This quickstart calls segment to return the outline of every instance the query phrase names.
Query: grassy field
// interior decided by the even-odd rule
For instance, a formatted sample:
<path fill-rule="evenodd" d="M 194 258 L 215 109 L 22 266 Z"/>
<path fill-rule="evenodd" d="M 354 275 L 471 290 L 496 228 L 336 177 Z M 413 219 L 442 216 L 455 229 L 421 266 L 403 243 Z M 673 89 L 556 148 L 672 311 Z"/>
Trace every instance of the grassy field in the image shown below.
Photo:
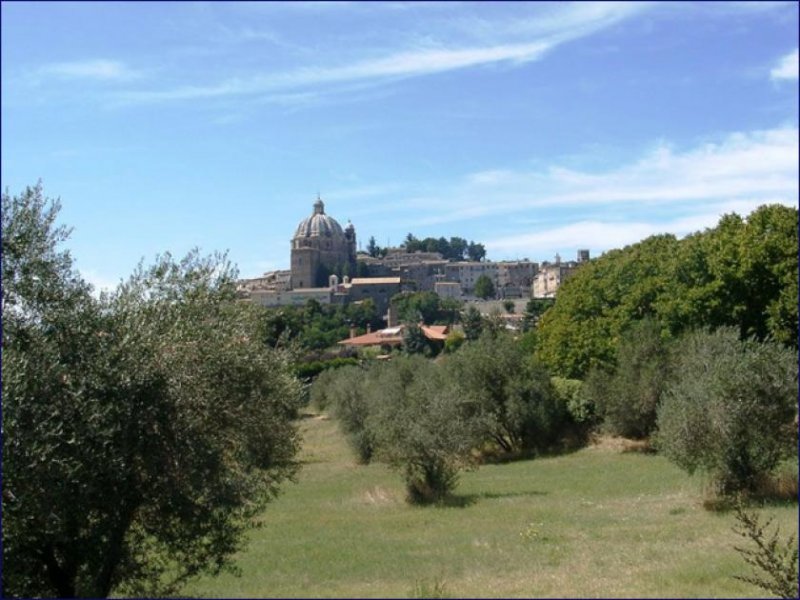
<path fill-rule="evenodd" d="M 453 506 L 419 508 L 404 503 L 401 477 L 381 465 L 357 466 L 334 421 L 310 415 L 303 422 L 304 438 L 303 467 L 297 483 L 284 486 L 284 492 L 263 514 L 263 527 L 253 531 L 246 549 L 236 559 L 242 575 L 197 579 L 184 589 L 182 595 L 213 597 L 409 597 L 438 595 L 461 597 L 760 597 L 760 590 L 731 577 L 749 570 L 732 546 L 745 542 L 732 532 L 733 514 L 708 512 L 701 507 L 701 481 L 689 477 L 659 456 L 623 452 L 610 445 L 590 447 L 568 455 L 499 465 L 486 465 L 462 475 Z M 797 533 L 797 504 L 767 506 L 785 534 Z"/>

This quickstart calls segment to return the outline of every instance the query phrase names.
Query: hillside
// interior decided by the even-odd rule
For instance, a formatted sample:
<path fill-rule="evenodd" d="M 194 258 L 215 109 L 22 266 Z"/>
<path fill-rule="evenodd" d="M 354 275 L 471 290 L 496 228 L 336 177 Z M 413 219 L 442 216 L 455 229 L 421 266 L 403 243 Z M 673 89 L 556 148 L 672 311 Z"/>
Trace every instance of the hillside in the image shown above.
<path fill-rule="evenodd" d="M 404 597 L 443 594 L 456 597 L 759 597 L 759 590 L 732 578 L 746 567 L 732 547 L 741 542 L 732 531 L 733 515 L 709 512 L 701 507 L 701 480 L 690 478 L 660 456 L 626 453 L 611 445 L 593 446 L 568 455 L 499 465 L 487 465 L 463 475 L 452 507 L 416 508 L 405 504 L 401 479 L 382 465 L 357 466 L 334 421 L 309 413 L 303 421 L 303 468 L 295 485 L 289 485 L 262 517 L 262 527 L 251 532 L 249 544 L 236 560 L 241 574 L 199 579 L 182 590 L 184 595 L 214 597 Z M 796 504 L 768 507 L 784 533 L 797 532 Z"/>

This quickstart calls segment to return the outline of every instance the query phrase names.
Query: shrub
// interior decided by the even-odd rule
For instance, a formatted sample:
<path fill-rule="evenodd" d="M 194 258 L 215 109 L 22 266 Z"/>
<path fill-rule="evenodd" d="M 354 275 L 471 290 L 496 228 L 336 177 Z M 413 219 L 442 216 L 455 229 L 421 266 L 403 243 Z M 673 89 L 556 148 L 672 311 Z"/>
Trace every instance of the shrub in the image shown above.
<path fill-rule="evenodd" d="M 797 379 L 797 358 L 796 353 L 774 342 L 739 341 L 735 328 L 724 328 L 712 333 L 700 332 L 688 335 L 680 343 L 678 350 L 677 376 L 670 385 L 658 412 L 658 426 L 657 445 L 669 459 L 691 474 L 699 469 L 708 473 L 717 493 L 724 496 L 740 491 L 753 491 L 762 477 L 771 473 L 781 459 L 796 451 L 796 431 L 792 422 L 796 415 Z"/>
<path fill-rule="evenodd" d="M 453 353 L 457 351 L 463 344 L 467 338 L 461 332 L 455 331 L 451 331 L 448 335 L 445 341 L 444 348 L 445 353 Z"/>
<path fill-rule="evenodd" d="M 406 353 L 411 354 L 420 354 L 428 356 L 435 354 L 435 350 L 432 345 L 419 326 L 413 324 L 409 324 L 404 328 L 403 335 L 403 348 Z"/>
<path fill-rule="evenodd" d="M 334 369 L 349 365 L 352 366 L 358 364 L 358 359 L 349 357 L 345 358 L 338 357 L 327 360 L 320 360 L 300 363 L 295 366 L 295 372 L 299 378 L 307 381 L 323 372 L 327 370 Z"/>
<path fill-rule="evenodd" d="M 777 527 L 770 536 L 765 532 L 772 522 L 771 518 L 764 523 L 760 522 L 756 514 L 746 511 L 739 502 L 734 509 L 737 525 L 733 530 L 738 534 L 754 544 L 754 548 L 735 547 L 745 561 L 760 572 L 755 575 L 733 577 L 754 585 L 778 597 L 788 599 L 799 597 L 798 580 L 798 548 L 793 535 L 787 541 L 781 541 Z"/>
<path fill-rule="evenodd" d="M 645 319 L 634 324 L 623 336 L 618 350 L 616 367 L 606 380 L 594 370 L 593 381 L 587 390 L 593 395 L 592 400 L 603 419 L 605 428 L 612 434 L 634 438 L 645 438 L 655 429 L 657 408 L 666 387 L 672 368 L 670 350 L 661 337 L 661 328 L 655 320 Z"/>
<path fill-rule="evenodd" d="M 367 463 L 371 460 L 374 450 L 374 439 L 366 424 L 367 417 L 369 410 L 369 400 L 366 387 L 365 371 L 357 367 L 348 366 L 337 370 L 334 374 L 316 382 L 312 387 L 312 398 L 322 396 L 331 407 L 349 444 L 356 453 L 358 461 L 362 463 Z M 314 388 L 326 387 L 325 392 Z"/>
<path fill-rule="evenodd" d="M 483 335 L 479 341 L 467 344 L 447 361 L 447 369 L 453 386 L 466 398 L 473 402 L 481 416 L 486 440 L 496 443 L 506 453 L 530 450 L 543 450 L 557 441 L 568 421 L 566 406 L 554 392 L 545 369 L 533 361 L 508 334 L 499 333 L 495 336 Z"/>
<path fill-rule="evenodd" d="M 375 365 L 368 427 L 375 437 L 377 454 L 394 468 L 402 472 L 406 484 L 408 500 L 413 503 L 441 502 L 454 488 L 457 483 L 459 470 L 471 463 L 470 453 L 477 440 L 477 422 L 469 404 L 454 388 L 448 387 L 438 366 L 418 357 L 401 357 L 383 365 Z"/>
<path fill-rule="evenodd" d="M 580 424 L 589 424 L 593 423 L 595 416 L 594 405 L 588 398 L 583 389 L 583 384 L 580 380 L 570 379 L 559 377 L 551 377 L 554 392 L 561 403 L 565 405 L 569 414 L 575 423 Z"/>

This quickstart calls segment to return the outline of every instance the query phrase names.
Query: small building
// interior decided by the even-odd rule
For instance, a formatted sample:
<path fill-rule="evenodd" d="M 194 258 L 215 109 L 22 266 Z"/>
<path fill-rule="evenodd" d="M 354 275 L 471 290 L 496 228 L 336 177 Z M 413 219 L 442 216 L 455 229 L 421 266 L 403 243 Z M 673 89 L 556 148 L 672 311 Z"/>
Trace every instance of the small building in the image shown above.
<path fill-rule="evenodd" d="M 403 333 L 406 325 L 398 325 L 373 332 L 368 331 L 365 335 L 355 336 L 353 331 L 350 338 L 337 342 L 338 344 L 351 347 L 373 347 L 392 348 L 402 346 L 403 342 Z M 419 325 L 420 329 L 427 339 L 436 342 L 444 342 L 449 332 L 449 327 L 446 325 Z"/>

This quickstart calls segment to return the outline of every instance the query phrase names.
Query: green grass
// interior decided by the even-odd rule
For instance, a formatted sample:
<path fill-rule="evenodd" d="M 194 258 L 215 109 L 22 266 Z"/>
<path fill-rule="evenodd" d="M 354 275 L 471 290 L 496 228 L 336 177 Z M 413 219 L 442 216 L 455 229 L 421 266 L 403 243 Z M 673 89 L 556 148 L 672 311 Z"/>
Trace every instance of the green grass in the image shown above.
<path fill-rule="evenodd" d="M 733 513 L 713 513 L 702 508 L 701 482 L 686 475 L 659 456 L 620 452 L 614 448 L 590 447 L 568 455 L 497 465 L 487 465 L 462 475 L 455 502 L 445 507 L 415 507 L 405 504 L 401 478 L 380 464 L 357 466 L 334 421 L 310 417 L 302 422 L 304 434 L 303 467 L 296 484 L 284 485 L 284 493 L 270 505 L 262 517 L 263 527 L 254 531 L 236 561 L 241 574 L 198 579 L 183 589 L 182 596 L 224 597 L 760 597 L 759 589 L 732 578 L 748 569 L 733 547 L 744 542 L 732 532 Z M 797 503 L 767 507 L 785 534 L 797 533 Z"/>

